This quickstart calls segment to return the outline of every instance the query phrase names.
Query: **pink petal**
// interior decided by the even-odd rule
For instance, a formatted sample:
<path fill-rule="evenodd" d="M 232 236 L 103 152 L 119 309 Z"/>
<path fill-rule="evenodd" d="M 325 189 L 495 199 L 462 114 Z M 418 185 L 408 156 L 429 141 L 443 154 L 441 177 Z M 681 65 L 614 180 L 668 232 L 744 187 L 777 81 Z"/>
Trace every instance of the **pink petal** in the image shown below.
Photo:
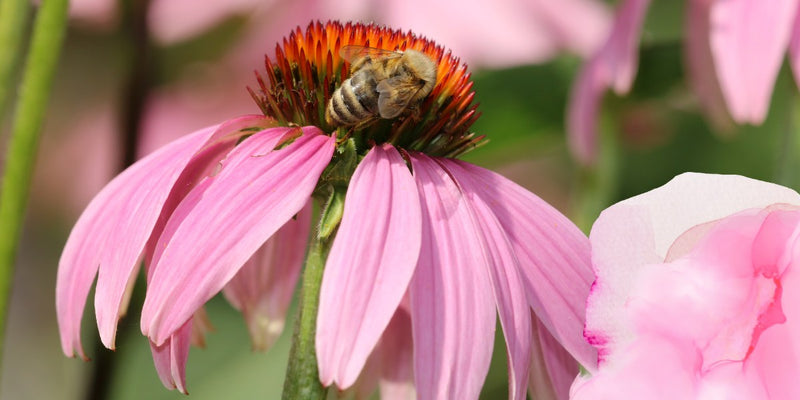
<path fill-rule="evenodd" d="M 314 188 L 321 173 L 330 160 L 335 144 L 335 138 L 321 135 L 317 128 L 304 128 L 305 134 L 286 147 L 272 151 L 280 138 L 289 133 L 289 129 L 276 128 L 255 134 L 238 145 L 230 154 L 220 173 L 209 179 L 210 183 L 203 193 L 191 203 L 185 201 L 177 208 L 157 245 L 154 270 L 142 312 L 142 331 L 159 346 L 190 317 L 192 313 L 215 294 L 231 279 L 258 248 L 305 205 Z"/>
<path fill-rule="evenodd" d="M 494 303 L 489 275 L 485 268 L 489 257 L 462 192 L 443 168 L 434 160 L 422 155 L 413 155 L 411 161 L 422 202 L 422 245 L 416 271 L 410 286 L 411 309 L 413 332 L 416 388 L 420 399 L 444 398 L 477 399 L 491 359 L 495 319 Z"/>
<path fill-rule="evenodd" d="M 711 47 L 722 90 L 731 114 L 736 121 L 744 123 L 761 124 L 766 116 L 772 93 L 772 89 L 788 45 L 798 6 L 798 0 L 728 0 L 714 2 L 711 7 L 710 19 L 711 23 L 710 38 Z"/>
<path fill-rule="evenodd" d="M 156 224 L 145 248 L 145 262 L 147 267 L 151 266 L 154 248 L 160 237 L 168 220 L 174 211 L 187 195 L 203 178 L 216 174 L 222 160 L 236 145 L 242 138 L 264 129 L 275 127 L 276 123 L 273 119 L 258 115 L 254 116 L 246 116 L 230 120 L 222 124 L 207 141 L 205 145 L 192 157 L 175 183 L 163 207 Z M 148 280 L 152 272 L 148 270 Z"/>
<path fill-rule="evenodd" d="M 596 352 L 583 338 L 585 303 L 594 276 L 590 264 L 590 252 L 588 239 L 573 223 L 551 206 L 532 193 L 494 172 L 460 161 L 453 161 L 447 166 L 457 177 L 470 176 L 474 183 L 470 185 L 473 191 L 469 196 L 477 196 L 490 207 L 505 231 L 521 266 L 520 270 L 531 307 L 553 336 L 586 368 L 592 371 L 596 364 Z"/>
<path fill-rule="evenodd" d="M 138 264 L 127 262 L 136 250 L 138 256 L 141 252 L 142 239 L 146 233 L 150 235 L 145 247 L 145 253 L 150 253 L 148 249 L 160 234 L 167 219 L 178 203 L 200 178 L 211 173 L 217 162 L 232 148 L 243 133 L 267 125 L 273 124 L 273 120 L 260 116 L 245 116 L 225 122 L 215 129 L 210 137 L 205 135 L 205 143 L 202 148 L 192 147 L 193 154 L 188 152 L 183 155 L 191 155 L 189 162 L 182 158 L 175 157 L 180 164 L 175 166 L 183 169 L 177 177 L 171 176 L 169 181 L 164 181 L 150 187 L 159 191 L 145 198 L 137 197 L 148 195 L 143 191 L 130 194 L 129 203 L 122 206 L 128 208 L 119 211 L 128 213 L 132 220 L 117 226 L 118 231 L 113 234 L 134 241 L 128 249 L 131 253 L 113 254 L 110 262 L 101 262 L 96 286 L 95 305 L 97 320 L 101 338 L 106 346 L 113 348 L 117 322 L 127 306 L 126 293 L 130 294 Z M 147 180 L 128 184 L 128 190 L 135 191 L 153 184 Z M 140 228 L 147 228 L 133 235 L 126 231 L 128 224 L 138 223 Z M 160 213 L 154 208 L 149 208 L 138 214 L 136 210 L 141 209 L 141 204 L 152 200 L 152 206 L 160 206 Z M 168 193 L 167 198 L 153 199 L 155 195 L 163 196 Z M 118 248 L 112 245 L 108 250 L 114 251 Z M 159 166 L 155 166 L 157 174 L 161 173 Z M 149 254 L 145 262 L 149 265 Z M 150 175 L 157 175 L 150 169 Z M 125 257 L 118 260 L 112 257 Z M 113 240 L 108 243 L 119 243 Z"/>
<path fill-rule="evenodd" d="M 186 390 L 186 384 L 185 369 L 188 358 L 192 328 L 192 322 L 190 319 L 162 345 L 158 346 L 151 342 L 151 351 L 157 372 L 164 386 L 169 389 L 177 388 L 181 393 L 188 394 Z"/>
<path fill-rule="evenodd" d="M 567 399 L 572 382 L 579 372 L 578 364 L 574 359 L 536 319 L 533 315 L 533 338 L 529 386 L 531 397 L 535 399 Z"/>
<path fill-rule="evenodd" d="M 223 289 L 223 294 L 233 306 L 242 312 L 247 323 L 254 350 L 267 351 L 283 331 L 285 319 L 303 263 L 311 222 L 311 206 L 309 202 L 296 216 L 277 231 L 245 264 Z"/>
<path fill-rule="evenodd" d="M 589 299 L 587 313 L 587 339 L 600 349 L 600 360 L 632 340 L 631 321 L 621 313 L 609 311 L 619 309 L 626 302 L 627 294 L 638 277 L 639 266 L 663 262 L 668 251 L 677 237 L 697 224 L 722 218 L 743 209 L 762 208 L 775 203 L 800 203 L 800 196 L 790 189 L 773 184 L 736 176 L 687 173 L 678 176 L 662 187 L 616 204 L 603 211 L 593 227 L 590 236 L 592 244 L 592 259 L 597 277 Z"/>
<path fill-rule="evenodd" d="M 800 211 L 763 209 L 743 211 L 725 218 L 715 225 L 691 253 L 670 263 L 633 266 L 625 272 L 637 278 L 616 312 L 630 318 L 633 339 L 617 345 L 590 384 L 584 385 L 582 398 L 598 398 L 601 391 L 619 398 L 679 398 L 797 398 L 800 394 L 796 381 L 800 366 L 797 360 L 797 322 L 786 318 L 782 311 L 783 293 L 795 292 L 798 287 L 787 285 L 782 276 L 792 274 L 795 254 L 795 241 L 800 235 Z M 651 395 L 645 395 L 642 388 L 650 388 Z M 683 203 L 690 205 L 694 201 L 685 199 Z"/>
<path fill-rule="evenodd" d="M 709 33 L 710 29 L 710 10 L 714 0 L 693 0 L 686 3 L 687 8 L 685 25 L 684 54 L 684 61 L 688 78 L 693 90 L 706 114 L 714 125 L 720 131 L 731 131 L 733 122 L 726 108 L 725 102 L 717 76 L 710 45 Z"/>
<path fill-rule="evenodd" d="M 415 182 L 404 160 L 392 146 L 386 145 L 372 148 L 356 169 L 347 192 L 343 219 L 327 260 L 321 289 L 317 325 L 316 348 L 322 383 L 327 386 L 336 382 L 340 388 L 347 388 L 354 382 L 401 301 L 413 274 L 419 253 L 421 224 L 420 203 Z"/>
<path fill-rule="evenodd" d="M 178 140 L 136 163 L 111 181 L 93 200 L 81 216 L 70 234 L 60 260 L 56 288 L 56 306 L 63 350 L 69 357 L 77 353 L 86 359 L 80 341 L 80 326 L 86 299 L 95 276 L 99 268 L 102 281 L 110 280 L 114 289 L 98 288 L 98 295 L 116 300 L 97 304 L 98 324 L 104 344 L 113 349 L 115 327 L 125 289 L 138 264 L 139 257 L 154 226 L 169 193 L 184 167 L 217 128 L 211 127 L 196 132 Z"/>
<path fill-rule="evenodd" d="M 526 394 L 531 348 L 531 318 L 524 284 L 520 271 L 521 267 L 508 237 L 487 201 L 480 196 L 472 196 L 466 195 L 477 227 L 482 234 L 489 261 L 487 265 L 493 287 L 493 291 L 506 341 L 509 363 L 510 399 L 524 399 Z M 449 159 L 438 160 L 461 187 L 465 194 L 474 194 L 480 191 L 480 186 L 469 171 L 461 168 L 459 164 Z"/>
<path fill-rule="evenodd" d="M 597 132 L 596 127 L 600 102 L 606 89 L 610 87 L 618 94 L 625 94 L 630 90 L 635 74 L 638 61 L 638 38 L 650 0 L 625 0 L 619 7 L 615 20 L 605 44 L 582 68 L 571 91 L 567 114 L 567 127 L 570 149 L 578 160 L 585 164 L 595 163 L 597 148 Z"/>

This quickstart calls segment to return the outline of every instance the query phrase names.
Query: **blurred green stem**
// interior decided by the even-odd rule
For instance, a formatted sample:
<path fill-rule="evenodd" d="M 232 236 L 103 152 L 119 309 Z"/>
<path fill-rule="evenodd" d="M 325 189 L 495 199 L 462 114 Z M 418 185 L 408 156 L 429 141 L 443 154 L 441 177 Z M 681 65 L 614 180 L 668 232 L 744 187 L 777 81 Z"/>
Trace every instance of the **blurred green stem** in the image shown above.
<path fill-rule="evenodd" d="M 598 143 L 599 147 L 597 161 L 592 165 L 578 167 L 575 201 L 573 220 L 580 229 L 588 234 L 592 225 L 599 215 L 601 211 L 611 204 L 617 191 L 618 181 L 618 164 L 619 150 L 616 138 L 611 129 L 604 129 L 600 128 L 598 134 Z M 610 124 L 602 123 L 606 127 Z"/>
<path fill-rule="evenodd" d="M 68 0 L 42 0 L 34 24 L 31 42 L 14 116 L 14 121 L 9 141 L 0 199 L 0 361 L 2 356 L 5 327 L 10 289 L 14 274 L 14 264 L 18 242 L 22 227 L 38 139 L 61 47 L 65 35 Z"/>
<path fill-rule="evenodd" d="M 0 47 L 3 51 L 0 51 L 0 123 L 5 115 L 7 102 L 16 84 L 14 80 L 15 69 L 20 60 L 23 41 L 23 33 L 27 19 L 31 3 L 27 0 L 0 0 Z"/>
<path fill-rule="evenodd" d="M 320 384 L 315 347 L 316 322 L 319 303 L 319 298 L 324 266 L 333 238 L 329 236 L 321 239 L 315 234 L 313 239 L 310 245 L 303 274 L 300 296 L 299 312 L 295 323 L 292 346 L 290 351 L 289 360 L 282 396 L 283 400 L 304 399 L 314 400 L 326 398 L 327 389 Z"/>
<path fill-rule="evenodd" d="M 796 92 L 792 90 L 787 101 L 788 103 L 788 110 L 786 118 L 786 122 L 783 127 L 783 137 L 781 141 L 781 148 L 775 175 L 775 182 L 777 183 L 797 190 L 797 173 L 796 169 L 800 166 L 800 133 L 800 127 L 798 123 L 798 114 L 800 114 L 800 103 Z"/>

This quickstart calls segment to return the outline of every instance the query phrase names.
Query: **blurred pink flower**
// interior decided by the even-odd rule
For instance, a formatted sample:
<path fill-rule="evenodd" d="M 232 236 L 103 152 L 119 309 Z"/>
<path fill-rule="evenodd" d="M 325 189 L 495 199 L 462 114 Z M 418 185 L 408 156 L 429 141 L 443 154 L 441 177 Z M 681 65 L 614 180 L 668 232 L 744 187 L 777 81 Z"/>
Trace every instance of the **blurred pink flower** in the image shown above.
<path fill-rule="evenodd" d="M 723 131 L 728 128 L 730 118 L 739 123 L 762 124 L 767 114 L 775 81 L 785 55 L 788 51 L 796 82 L 800 86 L 800 0 L 761 1 L 757 0 L 690 0 L 687 5 L 685 36 L 686 73 L 694 91 L 713 123 Z M 581 163 L 590 164 L 595 161 L 597 150 L 597 122 L 599 106 L 606 88 L 611 87 L 619 96 L 628 92 L 637 67 L 637 43 L 649 0 L 625 0 L 619 7 L 618 13 L 605 44 L 586 62 L 574 83 L 568 107 L 567 128 L 571 151 Z"/>
<path fill-rule="evenodd" d="M 662 187 L 619 203 L 604 211 L 593 226 L 591 234 L 592 260 L 597 278 L 588 302 L 586 337 L 599 351 L 599 368 L 595 374 L 578 376 L 571 390 L 571 397 L 577 399 L 641 398 L 646 399 L 778 399 L 800 398 L 796 377 L 800 372 L 800 301 L 800 246 L 800 195 L 787 188 L 738 176 L 683 174 Z"/>
<path fill-rule="evenodd" d="M 167 44 L 185 40 L 235 15 L 249 16 L 243 40 L 256 42 L 256 54 L 263 52 L 263 43 L 271 43 L 280 38 L 270 34 L 287 32 L 301 20 L 318 19 L 365 20 L 412 30 L 444 44 L 471 64 L 490 66 L 506 66 L 547 61 L 563 51 L 569 51 L 587 58 L 600 45 L 610 26 L 610 14 L 607 6 L 599 0 L 563 0 L 556 2 L 544 0 L 497 0 L 492 2 L 480 0 L 430 2 L 423 0 L 377 2 L 366 0 L 333 1 L 329 0 L 307 0 L 290 2 L 246 0 L 224 1 L 207 1 L 200 9 L 190 0 L 155 0 L 150 9 L 149 21 L 156 39 Z M 442 15 L 451 16 L 443 19 Z"/>

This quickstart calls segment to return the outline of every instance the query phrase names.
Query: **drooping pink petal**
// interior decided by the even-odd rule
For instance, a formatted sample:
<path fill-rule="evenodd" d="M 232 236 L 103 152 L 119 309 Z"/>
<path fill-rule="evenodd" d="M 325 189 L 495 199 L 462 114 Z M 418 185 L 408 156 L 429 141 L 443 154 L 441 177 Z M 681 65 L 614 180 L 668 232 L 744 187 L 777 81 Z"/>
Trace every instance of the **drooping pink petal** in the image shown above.
<path fill-rule="evenodd" d="M 788 46 L 798 6 L 798 0 L 728 0 L 712 2 L 710 16 L 710 38 L 711 48 L 722 91 L 732 117 L 737 121 L 743 123 L 761 124 L 765 118 L 768 110 L 774 84 Z"/>
<path fill-rule="evenodd" d="M 312 192 L 322 171 L 331 158 L 336 138 L 321 135 L 317 128 L 303 128 L 304 134 L 286 147 L 272 151 L 277 143 L 275 136 L 287 134 L 286 129 L 277 128 L 257 133 L 239 144 L 229 155 L 220 173 L 208 180 L 212 182 L 192 205 L 184 201 L 175 211 L 156 248 L 154 271 L 142 311 L 142 331 L 158 345 L 162 343 L 191 316 L 193 312 L 220 290 L 269 237 L 303 208 Z"/>
<path fill-rule="evenodd" d="M 596 352 L 583 338 L 585 303 L 594 276 L 591 270 L 589 240 L 575 225 L 555 209 L 532 193 L 498 174 L 462 161 L 451 161 L 448 166 L 458 177 L 469 176 L 474 182 L 471 186 L 473 192 L 468 194 L 480 197 L 491 209 L 505 231 L 521 266 L 520 270 L 531 307 L 550 332 L 586 369 L 593 371 L 596 365 Z"/>
<path fill-rule="evenodd" d="M 285 319 L 303 263 L 311 222 L 311 204 L 309 203 L 298 213 L 296 218 L 289 221 L 274 234 L 245 264 L 223 289 L 223 294 L 233 306 L 242 312 L 247 323 L 253 348 L 259 351 L 267 351 L 283 331 Z"/>
<path fill-rule="evenodd" d="M 618 94 L 624 94 L 629 91 L 633 81 L 638 63 L 638 38 L 650 0 L 625 0 L 619 7 L 609 35 L 605 43 L 583 66 L 572 88 L 567 111 L 567 130 L 570 148 L 575 157 L 584 164 L 591 164 L 596 161 L 597 143 L 597 121 L 600 102 L 606 89 L 611 88 Z"/>
<path fill-rule="evenodd" d="M 800 196 L 790 189 L 777 185 L 737 176 L 687 173 L 678 176 L 662 187 L 616 204 L 603 211 L 593 226 L 590 236 L 592 244 L 592 261 L 597 277 L 589 299 L 586 317 L 588 340 L 599 349 L 599 358 L 602 363 L 605 355 L 631 341 L 630 321 L 619 313 L 608 311 L 620 307 L 636 278 L 635 274 L 627 271 L 638 271 L 637 266 L 663 262 L 671 246 L 680 235 L 698 224 L 719 219 L 743 209 L 762 208 L 775 203 L 800 203 Z M 688 198 L 694 200 L 690 203 L 684 200 Z"/>
<path fill-rule="evenodd" d="M 731 131 L 733 127 L 733 122 L 726 108 L 725 102 L 717 76 L 711 51 L 709 34 L 710 30 L 710 9 L 715 0 L 693 0 L 686 3 L 686 14 L 684 48 L 684 64 L 688 79 L 694 92 L 711 123 L 716 127 L 715 131 L 725 133 Z"/>
<path fill-rule="evenodd" d="M 187 394 L 185 369 L 188 357 L 191 339 L 193 322 L 189 320 L 163 344 L 157 347 L 151 340 L 150 346 L 156 370 L 163 385 L 169 389 L 176 389 L 182 393 Z"/>
<path fill-rule="evenodd" d="M 532 314 L 533 327 L 532 331 L 531 362 L 529 381 L 529 391 L 533 399 L 567 399 L 569 395 L 569 389 L 575 377 L 579 371 L 578 364 L 570 354 L 552 337 L 544 326 Z"/>
<path fill-rule="evenodd" d="M 420 154 L 410 157 L 422 204 L 422 244 L 418 264 L 410 286 L 411 310 L 414 347 L 414 374 L 418 396 L 422 399 L 442 399 L 447 398 L 476 399 L 486 376 L 492 351 L 495 322 L 494 300 L 492 294 L 491 279 L 485 266 L 490 260 L 468 206 L 467 199 L 447 172 L 436 161 Z"/>
<path fill-rule="evenodd" d="M 221 125 L 207 141 L 206 143 L 192 158 L 176 181 L 164 205 L 151 235 L 145 248 L 145 267 L 151 267 L 154 248 L 160 237 L 169 218 L 188 193 L 193 190 L 200 180 L 205 177 L 214 175 L 220 167 L 222 160 L 236 145 L 243 138 L 264 129 L 276 127 L 276 121 L 271 118 L 258 115 L 248 115 L 227 121 Z M 147 270 L 148 280 L 151 275 L 151 271 Z"/>
<path fill-rule="evenodd" d="M 56 305 L 63 352 L 71 357 L 77 352 L 81 357 L 86 358 L 80 343 L 80 325 L 86 299 L 95 276 L 100 268 L 104 280 L 114 277 L 115 287 L 119 288 L 116 302 L 100 304 L 98 310 L 98 323 L 105 346 L 113 348 L 115 316 L 119 313 L 123 294 L 163 205 L 174 183 L 187 163 L 213 133 L 216 128 L 210 127 L 187 136 L 142 159 L 115 178 L 94 198 L 77 222 L 68 239 L 59 262 L 56 289 Z M 113 319 L 110 324 L 102 321 L 106 316 Z"/>
<path fill-rule="evenodd" d="M 520 270 L 521 266 L 510 241 L 491 207 L 483 197 L 476 194 L 480 192 L 480 183 L 476 183 L 472 174 L 450 159 L 440 159 L 439 163 L 444 166 L 463 191 L 473 215 L 476 226 L 483 237 L 488 258 L 486 266 L 492 283 L 494 296 L 505 338 L 509 362 L 509 399 L 524 399 L 527 391 L 531 352 L 531 327 L 530 308 L 528 304 L 526 292 Z"/>
<path fill-rule="evenodd" d="M 391 145 L 375 146 L 358 165 L 348 188 L 342 222 L 327 260 L 321 289 L 317 325 L 316 346 L 321 382 L 326 386 L 336 382 L 340 388 L 348 388 L 355 380 L 405 294 L 419 255 L 421 226 L 420 203 L 416 185 L 405 161 Z"/>
<path fill-rule="evenodd" d="M 130 292 L 139 263 L 129 261 L 142 254 L 142 245 L 145 244 L 145 254 L 160 234 L 167 219 L 177 204 L 202 176 L 210 174 L 217 162 L 232 148 L 243 133 L 274 123 L 271 119 L 255 115 L 232 119 L 211 130 L 212 135 L 202 134 L 205 141 L 200 148 L 196 143 L 186 152 L 166 161 L 173 169 L 161 170 L 162 165 L 154 165 L 140 181 L 127 183 L 127 193 L 118 193 L 116 199 L 123 202 L 116 210 L 121 219 L 117 225 L 107 220 L 97 222 L 110 227 L 109 245 L 102 247 L 100 265 L 96 286 L 95 301 L 96 317 L 101 338 L 106 346 L 113 348 L 117 322 L 125 310 Z M 117 243 L 124 243 L 123 238 L 131 241 L 121 252 Z M 141 230 L 130 230 L 130 224 L 138 224 L 135 228 Z M 164 177 L 158 176 L 165 172 L 170 173 Z M 146 260 L 149 266 L 149 253 Z M 191 156 L 187 163 L 186 156 Z"/>

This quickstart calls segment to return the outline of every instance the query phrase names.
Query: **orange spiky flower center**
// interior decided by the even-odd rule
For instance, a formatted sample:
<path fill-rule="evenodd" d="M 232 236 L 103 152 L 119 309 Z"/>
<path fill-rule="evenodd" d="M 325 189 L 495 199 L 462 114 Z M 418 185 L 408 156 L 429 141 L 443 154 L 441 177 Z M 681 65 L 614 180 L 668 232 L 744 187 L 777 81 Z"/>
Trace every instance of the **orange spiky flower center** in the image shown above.
<path fill-rule="evenodd" d="M 274 58 L 265 55 L 266 80 L 256 71 L 258 88 L 248 90 L 265 115 L 275 118 L 282 125 L 314 125 L 326 132 L 336 132 L 337 136 L 354 138 L 357 148 L 367 151 L 370 143 L 389 143 L 407 150 L 423 152 L 433 156 L 456 157 L 484 143 L 484 136 L 472 133 L 468 130 L 478 117 L 471 80 L 465 64 L 431 41 L 408 32 L 403 32 L 372 24 L 351 23 L 343 24 L 334 21 L 325 23 L 313 22 L 304 30 L 298 27 L 276 47 Z M 336 127 L 326 123 L 325 110 L 334 92 L 351 76 L 350 63 L 339 54 L 343 46 L 358 46 L 394 51 L 418 50 L 436 62 L 436 82 L 430 94 L 401 115 L 389 119 L 375 118 L 368 123 L 347 127 Z"/>

